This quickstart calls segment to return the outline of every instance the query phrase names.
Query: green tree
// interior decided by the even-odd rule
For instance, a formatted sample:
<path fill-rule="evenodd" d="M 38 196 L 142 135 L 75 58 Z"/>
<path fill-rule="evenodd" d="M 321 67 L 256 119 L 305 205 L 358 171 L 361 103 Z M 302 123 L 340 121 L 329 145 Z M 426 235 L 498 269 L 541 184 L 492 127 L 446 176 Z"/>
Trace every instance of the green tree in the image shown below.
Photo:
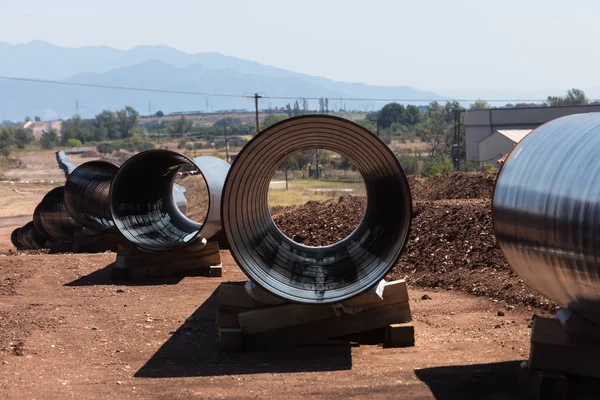
<path fill-rule="evenodd" d="M 11 148 L 15 141 L 14 134 L 13 130 L 9 127 L 4 126 L 0 126 L 0 155 L 7 157 L 11 154 Z"/>
<path fill-rule="evenodd" d="M 42 119 L 38 116 L 35 116 L 34 119 L 35 122 L 40 122 L 41 120 Z"/>
<path fill-rule="evenodd" d="M 177 134 L 182 134 L 190 132 L 193 130 L 193 122 L 187 119 L 182 115 L 179 119 L 171 123 L 167 127 L 167 133 L 172 134 L 170 135 Z"/>
<path fill-rule="evenodd" d="M 105 110 L 95 116 L 94 126 L 104 132 L 104 135 L 109 139 L 120 139 L 118 122 L 116 116 L 114 112 L 107 110 Z"/>
<path fill-rule="evenodd" d="M 424 112 L 426 118 L 417 126 L 417 135 L 424 141 L 429 142 L 431 155 L 434 156 L 445 153 L 449 153 L 449 147 L 451 146 L 452 140 L 450 136 L 452 131 L 452 125 L 446 120 L 446 109 L 438 103 L 434 101 L 428 105 Z"/>
<path fill-rule="evenodd" d="M 52 149 L 56 147 L 59 143 L 59 138 L 56 129 L 52 128 L 51 127 L 48 131 L 44 132 L 40 138 L 40 144 L 43 149 Z"/>
<path fill-rule="evenodd" d="M 77 139 L 73 138 L 71 138 L 66 141 L 65 145 L 70 148 L 74 148 L 81 147 L 82 145 L 81 141 Z"/>
<path fill-rule="evenodd" d="M 261 123 L 261 128 L 264 129 L 274 124 L 283 120 L 287 119 L 286 115 L 279 114 L 275 115 L 276 114 L 271 114 L 264 118 L 264 119 Z"/>
<path fill-rule="evenodd" d="M 547 99 L 547 104 L 550 106 L 561 106 L 584 105 L 589 104 L 589 100 L 583 91 L 579 89 L 574 88 L 569 90 L 568 89 L 566 96 L 562 97 L 556 96 L 549 96 Z"/>
<path fill-rule="evenodd" d="M 35 139 L 32 132 L 22 127 L 17 127 L 19 128 L 14 129 L 14 140 L 18 148 L 21 149 L 25 148 L 25 146 L 35 140 Z"/>
<path fill-rule="evenodd" d="M 439 156 L 432 157 L 424 164 L 425 174 L 430 177 L 431 177 L 439 174 L 453 172 L 453 165 L 452 161 L 449 157 L 442 155 L 437 155 Z"/>
<path fill-rule="evenodd" d="M 394 123 L 399 123 L 404 124 L 406 116 L 406 110 L 404 106 L 400 104 L 396 103 L 390 103 L 386 105 L 379 111 L 378 116 L 380 127 L 387 129 Z"/>
<path fill-rule="evenodd" d="M 126 106 L 125 108 L 116 112 L 116 116 L 118 123 L 118 129 L 120 133 L 120 138 L 128 138 L 132 136 L 135 128 L 138 122 L 139 113 L 136 110 L 129 106 Z"/>
<path fill-rule="evenodd" d="M 164 112 L 160 110 L 156 112 L 155 116 L 158 117 L 159 117 L 159 118 L 164 116 Z"/>
<path fill-rule="evenodd" d="M 406 114 L 405 119 L 406 125 L 412 126 L 416 126 L 420 123 L 422 118 L 420 109 L 416 106 L 412 105 L 408 105 L 407 107 L 406 105 Z"/>
<path fill-rule="evenodd" d="M 479 99 L 470 105 L 470 109 L 473 110 L 487 109 L 491 108 L 488 102 L 484 100 Z"/>

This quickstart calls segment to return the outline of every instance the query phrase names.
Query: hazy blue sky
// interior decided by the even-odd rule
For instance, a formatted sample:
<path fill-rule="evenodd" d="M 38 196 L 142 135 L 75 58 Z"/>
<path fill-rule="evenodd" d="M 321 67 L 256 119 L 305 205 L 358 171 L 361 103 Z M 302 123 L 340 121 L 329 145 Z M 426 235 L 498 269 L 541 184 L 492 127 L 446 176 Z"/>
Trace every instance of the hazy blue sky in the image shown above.
<path fill-rule="evenodd" d="M 600 2 L 589 0 L 570 2 L 563 0 L 448 1 L 444 0 L 413 1 L 391 0 L 251 0 L 172 0 L 168 1 L 130 0 L 0 0 L 0 41 L 20 43 L 41 39 L 63 46 L 105 45 L 125 49 L 141 44 L 166 44 L 187 52 L 213 51 L 301 72 L 341 80 L 386 85 L 405 85 L 429 89 L 487 88 L 530 91 L 539 89 L 600 86 L 600 76 L 597 69 L 600 59 Z"/>

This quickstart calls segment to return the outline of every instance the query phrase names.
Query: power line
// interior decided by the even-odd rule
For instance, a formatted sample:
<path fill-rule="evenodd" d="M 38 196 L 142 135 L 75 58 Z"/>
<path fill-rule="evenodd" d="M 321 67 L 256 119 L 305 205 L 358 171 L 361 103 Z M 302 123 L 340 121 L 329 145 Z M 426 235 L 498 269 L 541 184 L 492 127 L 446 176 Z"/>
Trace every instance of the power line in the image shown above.
<path fill-rule="evenodd" d="M 28 78 L 16 77 L 0 76 L 0 79 L 18 81 L 38 83 L 53 84 L 67 86 L 85 87 L 118 90 L 160 93 L 190 95 L 212 97 L 242 98 L 249 99 L 254 99 L 256 95 L 243 95 L 216 93 L 186 91 L 163 89 L 133 87 L 82 83 L 60 81 Z M 340 97 L 334 99 L 341 101 L 384 102 L 431 102 L 435 101 L 442 102 L 474 102 L 479 100 L 483 100 L 489 102 L 544 102 L 548 99 L 461 99 L 451 98 L 447 99 L 425 98 L 366 98 L 350 97 L 344 98 Z M 273 96 L 263 95 L 261 98 L 277 100 L 296 100 L 300 99 L 311 100 L 319 100 L 323 97 L 284 96 Z M 598 101 L 599 99 L 589 99 L 589 101 Z"/>
<path fill-rule="evenodd" d="M 97 88 L 106 89 L 120 90 L 133 91 L 150 92 L 172 94 L 199 95 L 202 96 L 223 97 L 238 98 L 246 98 L 246 96 L 230 94 L 210 93 L 196 92 L 172 90 L 163 89 L 141 88 L 121 86 L 104 85 L 94 84 L 80 83 L 49 80 L 27 78 L 13 77 L 0 76 L 0 79 L 38 83 L 54 84 L 59 85 Z"/>

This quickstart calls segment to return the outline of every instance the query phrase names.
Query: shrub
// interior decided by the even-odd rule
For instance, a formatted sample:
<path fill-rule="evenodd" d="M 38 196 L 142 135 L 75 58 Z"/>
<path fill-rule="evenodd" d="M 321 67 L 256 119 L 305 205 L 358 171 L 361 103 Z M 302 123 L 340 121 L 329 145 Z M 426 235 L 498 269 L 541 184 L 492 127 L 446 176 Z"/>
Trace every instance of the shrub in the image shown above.
<path fill-rule="evenodd" d="M 102 143 L 97 146 L 97 151 L 102 154 L 109 154 L 119 149 L 112 144 L 110 143 Z"/>
<path fill-rule="evenodd" d="M 443 156 L 436 156 L 430 158 L 424 165 L 424 172 L 426 176 L 430 177 L 444 173 L 453 172 L 454 168 L 453 164 L 450 158 Z"/>
<path fill-rule="evenodd" d="M 71 148 L 80 147 L 82 146 L 82 142 L 79 139 L 71 138 L 67 140 L 66 145 L 67 147 Z"/>

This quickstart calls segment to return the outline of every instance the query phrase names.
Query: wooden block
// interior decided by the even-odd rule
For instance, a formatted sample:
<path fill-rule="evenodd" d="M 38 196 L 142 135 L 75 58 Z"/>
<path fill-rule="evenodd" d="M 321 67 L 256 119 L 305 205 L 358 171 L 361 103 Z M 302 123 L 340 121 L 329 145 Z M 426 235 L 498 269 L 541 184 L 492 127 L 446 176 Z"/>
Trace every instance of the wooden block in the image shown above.
<path fill-rule="evenodd" d="M 245 334 L 252 334 L 277 329 L 299 325 L 311 322 L 333 318 L 337 316 L 332 307 L 328 305 L 313 305 L 287 304 L 280 306 L 265 308 L 240 313 L 239 317 L 240 325 Z M 408 291 L 404 280 L 397 281 L 386 283 L 383 293 L 383 299 L 376 302 L 370 302 L 362 305 L 362 311 L 391 304 L 403 303 L 408 301 Z"/>
<path fill-rule="evenodd" d="M 600 345 L 589 338 L 568 335 L 557 320 L 547 318 L 535 317 L 533 324 L 530 353 L 528 363 L 531 370 L 553 371 L 583 376 L 600 378 L 600 369 L 598 369 L 598 361 L 600 357 Z"/>
<path fill-rule="evenodd" d="M 384 345 L 386 347 L 407 347 L 414 346 L 415 342 L 414 335 L 414 326 L 405 324 L 392 324 L 387 327 L 386 334 L 386 339 Z"/>
<path fill-rule="evenodd" d="M 366 292 L 358 296 L 343 302 L 344 305 L 351 306 L 361 306 L 366 307 L 375 305 L 380 305 L 381 301 L 383 301 L 387 304 L 405 302 L 409 300 L 407 286 L 405 280 L 395 280 L 397 281 L 386 282 L 383 289 L 382 300 Z"/>
<path fill-rule="evenodd" d="M 209 276 L 212 277 L 222 277 L 222 264 L 217 264 L 219 265 L 213 265 L 209 266 Z"/>
<path fill-rule="evenodd" d="M 255 301 L 247 292 L 243 284 L 222 283 L 219 287 L 218 301 L 219 309 L 225 310 L 230 309 L 243 309 L 247 310 L 264 308 L 270 306 Z"/>
<path fill-rule="evenodd" d="M 303 324 L 244 336 L 245 343 L 252 347 L 287 347 L 292 346 L 318 344 L 328 340 L 356 333 L 368 331 L 396 323 L 408 322 L 412 319 L 408 302 L 404 302 L 373 308 L 354 315 L 344 314 L 338 317 L 311 322 Z M 244 329 L 240 319 L 240 326 Z"/>
<path fill-rule="evenodd" d="M 240 329 L 223 328 L 219 328 L 219 335 L 220 347 L 223 352 L 236 352 L 241 351 L 243 347 L 242 332 Z"/>
<path fill-rule="evenodd" d="M 233 312 L 221 311 L 221 310 L 217 312 L 216 322 L 217 328 L 232 328 L 239 329 L 240 327 L 238 318 L 238 314 Z"/>
<path fill-rule="evenodd" d="M 568 396 L 568 387 L 569 381 L 567 377 L 560 373 L 536 370 L 529 370 L 529 382 L 531 393 L 535 399 L 544 400 L 567 400 Z"/>
<path fill-rule="evenodd" d="M 179 249 L 157 252 L 143 252 L 131 246 L 119 246 L 113 275 L 117 276 L 142 277 L 158 277 L 175 275 L 193 271 L 197 271 L 207 276 L 220 276 L 220 267 L 221 263 L 218 244 L 214 242 L 211 242 L 202 248 L 196 251 L 182 251 Z M 118 270 L 128 270 L 126 272 Z"/>

